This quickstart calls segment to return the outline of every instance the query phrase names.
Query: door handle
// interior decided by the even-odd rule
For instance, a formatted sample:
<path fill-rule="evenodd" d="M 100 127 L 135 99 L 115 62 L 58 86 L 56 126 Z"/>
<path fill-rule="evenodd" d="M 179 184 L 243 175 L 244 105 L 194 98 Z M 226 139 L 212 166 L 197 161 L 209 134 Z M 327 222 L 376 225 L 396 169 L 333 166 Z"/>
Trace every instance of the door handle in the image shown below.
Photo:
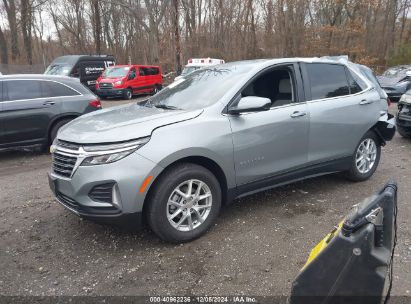
<path fill-rule="evenodd" d="M 373 103 L 373 101 L 364 99 L 358 104 L 363 105 L 367 105 Z"/>
<path fill-rule="evenodd" d="M 47 101 L 42 104 L 44 105 L 53 105 L 56 103 L 53 101 Z"/>
<path fill-rule="evenodd" d="M 307 114 L 306 112 L 297 111 L 293 112 L 291 115 L 290 114 L 291 118 L 296 118 L 306 116 Z"/>

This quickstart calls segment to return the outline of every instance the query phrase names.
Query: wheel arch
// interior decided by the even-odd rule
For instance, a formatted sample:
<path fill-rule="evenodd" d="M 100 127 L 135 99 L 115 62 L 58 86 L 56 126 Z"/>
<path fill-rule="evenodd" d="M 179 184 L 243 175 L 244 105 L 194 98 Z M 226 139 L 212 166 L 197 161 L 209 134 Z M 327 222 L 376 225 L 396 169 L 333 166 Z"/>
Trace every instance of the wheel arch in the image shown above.
<path fill-rule="evenodd" d="M 166 166 L 158 176 L 154 179 L 149 188 L 145 197 L 143 207 L 143 213 L 147 212 L 146 211 L 147 205 L 146 203 L 149 199 L 159 179 L 165 172 L 169 170 L 173 167 L 180 164 L 185 163 L 195 164 L 203 167 L 209 170 L 217 179 L 219 183 L 221 188 L 222 198 L 222 205 L 225 205 L 227 203 L 228 195 L 228 184 L 226 175 L 221 167 L 218 163 L 211 159 L 207 157 L 201 156 L 187 156 L 174 161 Z"/>
<path fill-rule="evenodd" d="M 50 143 L 51 132 L 54 126 L 59 122 L 63 120 L 69 119 L 72 120 L 79 117 L 81 115 L 77 113 L 68 113 L 66 114 L 55 117 L 50 123 L 47 132 L 47 143 Z"/>

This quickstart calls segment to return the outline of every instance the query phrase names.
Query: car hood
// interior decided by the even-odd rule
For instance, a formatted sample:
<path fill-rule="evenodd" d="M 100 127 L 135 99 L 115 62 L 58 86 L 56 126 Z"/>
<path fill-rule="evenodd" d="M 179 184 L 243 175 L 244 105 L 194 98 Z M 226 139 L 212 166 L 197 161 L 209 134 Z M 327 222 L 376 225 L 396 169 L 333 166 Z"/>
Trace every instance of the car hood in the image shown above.
<path fill-rule="evenodd" d="M 381 76 L 377 76 L 377 78 L 381 86 L 381 87 L 394 86 L 401 80 L 405 78 L 403 77 L 391 77 Z"/>
<path fill-rule="evenodd" d="M 83 144 L 108 143 L 125 141 L 150 136 L 153 130 L 159 127 L 192 119 L 200 115 L 204 110 L 194 110 L 190 111 L 176 110 L 166 110 L 142 106 L 135 104 L 122 106 L 98 111 L 84 115 L 74 120 L 61 128 L 57 137 L 61 140 Z"/>

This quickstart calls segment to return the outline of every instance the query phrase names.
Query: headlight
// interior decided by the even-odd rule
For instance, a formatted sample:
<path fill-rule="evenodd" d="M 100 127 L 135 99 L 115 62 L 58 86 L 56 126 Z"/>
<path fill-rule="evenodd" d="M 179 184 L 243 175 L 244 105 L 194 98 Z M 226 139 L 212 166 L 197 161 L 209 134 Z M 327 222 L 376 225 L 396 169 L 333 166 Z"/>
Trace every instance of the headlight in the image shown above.
<path fill-rule="evenodd" d="M 133 152 L 135 152 L 132 150 L 128 151 L 110 154 L 96 156 L 88 157 L 83 161 L 81 165 L 84 166 L 98 165 L 112 163 L 121 159 L 127 156 Z"/>
<path fill-rule="evenodd" d="M 117 86 L 118 86 L 122 85 L 123 81 L 121 80 L 117 81 L 113 84 Z"/>
<path fill-rule="evenodd" d="M 150 137 L 146 137 L 138 140 L 121 143 L 110 144 L 104 145 L 92 145 L 84 146 L 83 148 L 86 153 L 86 157 L 81 164 L 81 166 L 88 166 L 106 164 L 112 163 L 124 158 L 134 152 L 145 144 L 150 140 Z"/>
<path fill-rule="evenodd" d="M 409 84 L 409 82 L 407 81 L 402 81 L 398 83 L 394 86 L 397 88 L 403 89 L 407 87 Z"/>

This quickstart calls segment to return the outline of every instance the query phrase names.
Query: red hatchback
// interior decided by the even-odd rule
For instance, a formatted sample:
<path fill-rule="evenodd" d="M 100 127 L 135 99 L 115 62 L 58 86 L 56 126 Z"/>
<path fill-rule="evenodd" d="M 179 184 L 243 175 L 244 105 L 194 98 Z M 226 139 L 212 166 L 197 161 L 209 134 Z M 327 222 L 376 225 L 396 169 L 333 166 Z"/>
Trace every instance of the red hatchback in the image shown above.
<path fill-rule="evenodd" d="M 96 92 L 101 98 L 110 97 L 122 97 L 126 99 L 131 99 L 136 94 L 156 94 L 162 87 L 162 78 L 160 66 L 125 65 L 115 65 L 115 66 L 107 68 L 97 80 L 96 87 Z"/>

